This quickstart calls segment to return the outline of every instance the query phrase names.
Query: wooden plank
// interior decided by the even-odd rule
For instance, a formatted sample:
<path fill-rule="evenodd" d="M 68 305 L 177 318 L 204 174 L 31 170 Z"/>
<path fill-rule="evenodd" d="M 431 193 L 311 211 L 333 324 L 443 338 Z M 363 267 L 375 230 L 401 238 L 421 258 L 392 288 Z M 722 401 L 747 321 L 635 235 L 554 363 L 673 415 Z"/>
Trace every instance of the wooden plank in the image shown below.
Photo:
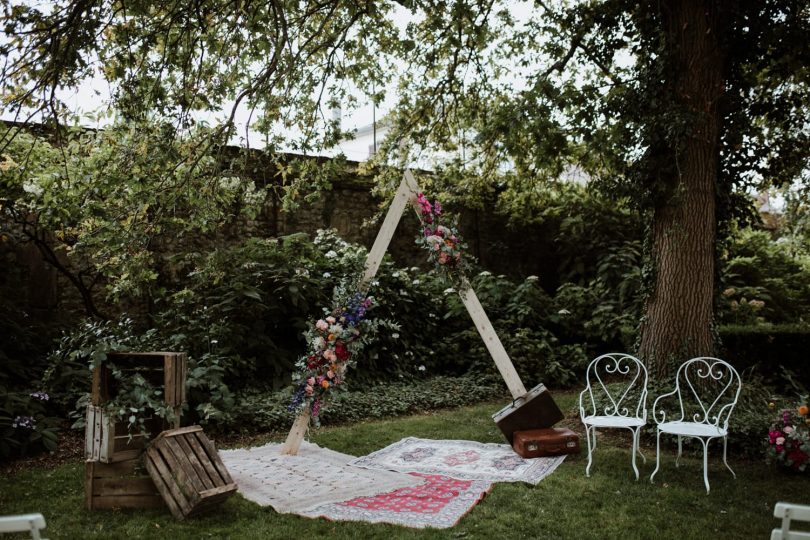
<path fill-rule="evenodd" d="M 152 478 L 148 476 L 142 476 L 140 477 L 98 478 L 94 479 L 92 491 L 93 496 L 143 495 L 159 495 Z"/>
<path fill-rule="evenodd" d="M 186 442 L 198 458 L 204 469 L 206 474 L 213 485 L 222 485 L 223 481 L 219 472 L 209 457 L 208 453 L 201 443 L 196 437 L 194 433 L 185 435 Z"/>
<path fill-rule="evenodd" d="M 398 224 L 405 209 L 418 191 L 418 185 L 410 170 L 406 169 L 402 180 L 397 190 L 381 227 L 366 260 L 364 274 L 361 281 L 361 286 L 371 281 L 376 274 L 390 243 Z"/>
<path fill-rule="evenodd" d="M 112 447 L 113 455 L 121 452 L 135 450 L 141 450 L 147 446 L 150 440 L 147 435 L 139 434 L 133 434 L 132 438 L 128 435 L 116 436 L 112 438 Z"/>
<path fill-rule="evenodd" d="M 195 451 L 189 443 L 188 437 L 193 437 L 193 435 L 172 437 L 179 446 L 193 468 L 197 476 L 203 484 L 202 488 L 203 490 L 215 487 L 216 485 L 211 479 L 203 464 Z"/>
<path fill-rule="evenodd" d="M 138 357 L 145 358 L 152 357 L 157 360 L 162 360 L 166 355 L 175 354 L 175 352 L 171 351 L 142 351 L 140 352 L 112 352 L 107 354 L 108 357 L 120 358 L 133 357 Z"/>
<path fill-rule="evenodd" d="M 100 409 L 99 416 L 101 419 L 101 436 L 99 458 L 100 461 L 110 462 L 114 453 L 114 440 L 115 424 L 112 418 L 102 409 Z"/>
<path fill-rule="evenodd" d="M 97 406 L 88 405 L 86 415 L 85 438 L 85 458 L 88 459 L 98 460 L 101 443 L 101 425 L 100 410 Z"/>
<path fill-rule="evenodd" d="M 137 458 L 134 459 L 124 460 L 118 462 L 106 464 L 106 463 L 88 461 L 88 463 L 93 463 L 94 464 L 92 473 L 94 478 L 104 478 L 111 477 L 132 476 L 140 468 L 141 460 Z"/>
<path fill-rule="evenodd" d="M 177 441 L 177 437 L 168 437 L 161 441 L 162 450 L 167 459 L 167 463 L 171 463 L 172 467 L 175 471 L 181 468 L 187 479 L 186 484 L 180 486 L 181 491 L 186 495 L 187 499 L 192 500 L 196 494 L 206 489 L 208 487 L 199 476 L 197 471 L 191 464 L 186 454 Z M 208 475 L 203 471 L 204 477 Z"/>
<path fill-rule="evenodd" d="M 186 391 L 186 387 L 188 364 L 188 357 L 187 353 L 180 353 L 180 375 L 179 380 L 181 381 L 180 390 L 180 400 L 178 404 L 179 405 L 185 404 L 187 400 Z M 179 422 L 179 415 L 178 417 L 178 424 Z"/>
<path fill-rule="evenodd" d="M 225 485 L 209 489 L 201 492 L 201 498 L 207 501 L 218 496 L 227 495 L 231 493 L 237 489 L 237 485 L 234 483 L 230 483 Z"/>
<path fill-rule="evenodd" d="M 219 485 L 232 483 L 233 481 L 227 469 L 219 456 L 215 446 L 207 437 L 203 432 L 193 434 L 205 450 L 211 463 L 216 469 L 222 481 L 216 483 Z"/>
<path fill-rule="evenodd" d="M 177 404 L 176 399 L 176 359 L 175 355 L 166 355 L 164 358 L 164 399 L 167 404 L 174 407 Z"/>
<path fill-rule="evenodd" d="M 163 499 L 158 493 L 154 495 L 126 495 L 104 496 L 94 496 L 88 504 L 88 509 L 112 509 L 116 508 L 137 509 L 146 509 L 163 508 L 167 506 Z"/>
<path fill-rule="evenodd" d="M 185 498 L 179 489 L 177 483 L 184 481 L 182 471 L 177 471 L 173 474 L 160 451 L 157 447 L 153 446 L 147 450 L 145 463 L 147 470 L 154 481 L 159 492 L 174 516 L 178 519 L 183 519 L 190 512 L 191 508 Z"/>
<path fill-rule="evenodd" d="M 115 463 L 121 461 L 127 461 L 138 458 L 143 454 L 143 449 L 134 449 L 132 450 L 127 450 L 113 453 L 112 455 L 108 457 L 106 463 L 110 464 Z"/>
<path fill-rule="evenodd" d="M 93 485 L 96 461 L 85 461 L 85 505 L 88 510 L 94 510 L 94 499 L 92 495 L 93 489 Z"/>
<path fill-rule="evenodd" d="M 279 452 L 282 455 L 297 455 L 301 444 L 305 436 L 309 426 L 310 416 L 309 408 L 307 406 L 296 418 L 286 439 L 284 444 Z"/>
<path fill-rule="evenodd" d="M 179 405 L 173 408 L 174 418 L 172 422 L 166 427 L 170 427 L 172 429 L 178 429 L 180 428 L 182 412 L 182 405 Z"/>
<path fill-rule="evenodd" d="M 470 285 L 461 289 L 459 294 L 488 350 L 507 386 L 514 399 L 525 395 L 527 391 L 520 378 L 474 291 Z"/>
<path fill-rule="evenodd" d="M 94 368 L 92 371 L 91 400 L 91 404 L 96 406 L 100 405 L 107 400 L 107 396 L 101 393 L 106 386 L 102 372 L 105 371 L 102 365 Z"/>
<path fill-rule="evenodd" d="M 183 435 L 184 434 L 203 431 L 202 427 L 198 425 L 195 425 L 169 430 L 164 431 L 157 436 L 155 440 L 162 439 L 168 437 Z"/>

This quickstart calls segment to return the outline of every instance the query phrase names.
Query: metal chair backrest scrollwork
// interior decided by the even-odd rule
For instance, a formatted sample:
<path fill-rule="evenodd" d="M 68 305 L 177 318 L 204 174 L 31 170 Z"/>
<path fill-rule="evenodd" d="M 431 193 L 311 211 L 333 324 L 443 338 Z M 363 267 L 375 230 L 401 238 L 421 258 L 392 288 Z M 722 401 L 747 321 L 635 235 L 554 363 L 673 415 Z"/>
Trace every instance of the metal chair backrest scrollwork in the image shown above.
<path fill-rule="evenodd" d="M 703 463 L 704 483 L 708 494 L 709 488 L 707 459 L 709 442 L 714 439 L 723 439 L 723 462 L 736 479 L 736 475 L 727 462 L 727 444 L 729 419 L 738 400 L 742 387 L 742 381 L 737 371 L 726 361 L 711 357 L 697 357 L 684 362 L 677 370 L 674 390 L 658 397 L 653 404 L 652 415 L 657 425 L 656 434 L 656 467 L 650 477 L 651 483 L 659 470 L 661 453 L 660 440 L 662 433 L 676 435 L 678 442 L 677 466 L 682 453 L 682 438 L 698 438 L 703 446 Z M 668 420 L 666 410 L 659 408 L 659 402 L 676 397 L 677 405 L 681 415 Z"/>
<path fill-rule="evenodd" d="M 580 411 L 582 416 L 591 415 L 595 416 L 632 417 L 646 420 L 646 405 L 648 377 L 646 368 L 640 360 L 630 355 L 621 353 L 609 353 L 598 357 L 589 364 L 586 373 L 586 388 L 580 395 Z M 587 393 L 587 403 L 582 402 Z"/>
<path fill-rule="evenodd" d="M 675 388 L 672 392 L 659 396 L 654 405 L 654 419 L 659 423 L 667 421 L 666 412 L 655 407 L 660 399 L 670 396 L 677 396 L 680 417 L 669 421 L 686 422 L 711 425 L 727 431 L 729 418 L 738 399 L 742 386 L 741 379 L 737 371 L 726 361 L 711 357 L 697 357 L 684 362 L 677 371 L 675 382 Z"/>
<path fill-rule="evenodd" d="M 632 450 L 632 467 L 638 480 L 639 474 L 635 458 L 637 453 L 646 461 L 639 449 L 639 431 L 646 424 L 647 412 L 646 406 L 648 377 L 646 368 L 640 360 L 628 354 L 620 353 L 610 353 L 599 356 L 590 363 L 586 371 L 586 388 L 580 393 L 579 404 L 581 420 L 585 428 L 588 451 L 588 462 L 586 466 L 586 476 L 589 476 L 593 452 L 596 447 L 597 429 L 608 429 L 617 428 L 630 430 L 633 435 Z"/>

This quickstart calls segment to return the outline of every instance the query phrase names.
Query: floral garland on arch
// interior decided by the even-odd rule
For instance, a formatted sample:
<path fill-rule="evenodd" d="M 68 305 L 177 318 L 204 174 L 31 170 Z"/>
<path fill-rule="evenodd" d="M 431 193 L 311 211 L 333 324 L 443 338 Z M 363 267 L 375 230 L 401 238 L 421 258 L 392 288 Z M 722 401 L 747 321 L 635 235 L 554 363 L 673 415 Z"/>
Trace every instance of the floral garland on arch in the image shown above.
<path fill-rule="evenodd" d="M 334 307 L 326 316 L 312 323 L 305 333 L 309 351 L 298 360 L 293 378 L 294 388 L 289 410 L 298 414 L 308 410 L 314 425 L 319 427 L 321 408 L 334 392 L 343 388 L 346 371 L 355 355 L 360 352 L 376 327 L 388 321 L 371 321 L 365 318 L 367 310 L 373 305 L 375 299 L 364 292 L 347 293 L 347 291 L 361 291 L 362 287 L 359 283 L 336 288 Z M 456 221 L 445 214 L 439 201 L 432 203 L 421 193 L 417 193 L 415 199 L 422 232 L 416 237 L 416 243 L 428 251 L 428 258 L 443 275 L 460 291 L 470 286 L 465 276 L 468 263 L 463 254 L 467 249 L 458 232 Z"/>
<path fill-rule="evenodd" d="M 336 307 L 325 317 L 314 322 L 305 334 L 309 349 L 309 353 L 300 358 L 296 364 L 297 370 L 293 377 L 295 388 L 289 408 L 290 411 L 298 413 L 308 409 L 316 427 L 319 426 L 319 416 L 322 405 L 344 382 L 344 376 L 353 356 L 361 350 L 365 344 L 364 336 L 376 325 L 365 319 L 366 311 L 373 305 L 374 299 L 361 292 L 349 295 L 341 294 L 344 289 L 336 289 Z"/>
<path fill-rule="evenodd" d="M 440 273 L 460 290 L 470 286 L 465 277 L 468 264 L 464 254 L 467 250 L 467 246 L 463 241 L 458 231 L 456 220 L 449 218 L 443 211 L 442 205 L 438 200 L 432 203 L 427 199 L 423 193 L 416 193 L 416 202 L 422 230 L 422 234 L 417 236 L 416 243 L 428 252 L 428 258 Z"/>

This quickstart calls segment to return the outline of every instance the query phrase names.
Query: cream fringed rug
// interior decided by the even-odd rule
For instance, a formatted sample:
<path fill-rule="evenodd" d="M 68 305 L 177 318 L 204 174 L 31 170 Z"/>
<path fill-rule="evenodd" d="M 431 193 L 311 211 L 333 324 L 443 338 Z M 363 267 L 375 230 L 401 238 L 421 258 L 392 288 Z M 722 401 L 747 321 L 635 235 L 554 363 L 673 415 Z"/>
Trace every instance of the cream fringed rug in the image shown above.
<path fill-rule="evenodd" d="M 279 455 L 280 444 L 268 444 L 260 447 L 220 451 L 219 455 L 244 497 L 263 506 L 271 506 L 279 513 L 300 513 L 325 504 L 342 502 L 361 497 L 370 497 L 423 484 L 425 479 L 399 472 L 371 470 L 349 465 L 355 457 L 330 450 L 308 442 L 303 442 L 297 456 Z"/>

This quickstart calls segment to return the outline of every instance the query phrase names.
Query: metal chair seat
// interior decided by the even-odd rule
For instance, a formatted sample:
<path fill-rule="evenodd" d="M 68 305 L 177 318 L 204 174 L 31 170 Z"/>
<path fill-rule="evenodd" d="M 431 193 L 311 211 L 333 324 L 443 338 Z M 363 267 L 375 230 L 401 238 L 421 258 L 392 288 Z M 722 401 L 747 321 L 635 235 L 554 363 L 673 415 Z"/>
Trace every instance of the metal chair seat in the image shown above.
<path fill-rule="evenodd" d="M 611 428 L 626 428 L 643 426 L 646 422 L 642 418 L 628 417 L 602 416 L 587 416 L 581 419 L 583 423 L 594 427 Z"/>
<path fill-rule="evenodd" d="M 691 437 L 707 437 L 711 438 L 720 437 L 725 437 L 728 433 L 726 429 L 715 425 L 692 422 L 673 421 L 671 422 L 664 422 L 657 427 L 661 432 Z"/>

